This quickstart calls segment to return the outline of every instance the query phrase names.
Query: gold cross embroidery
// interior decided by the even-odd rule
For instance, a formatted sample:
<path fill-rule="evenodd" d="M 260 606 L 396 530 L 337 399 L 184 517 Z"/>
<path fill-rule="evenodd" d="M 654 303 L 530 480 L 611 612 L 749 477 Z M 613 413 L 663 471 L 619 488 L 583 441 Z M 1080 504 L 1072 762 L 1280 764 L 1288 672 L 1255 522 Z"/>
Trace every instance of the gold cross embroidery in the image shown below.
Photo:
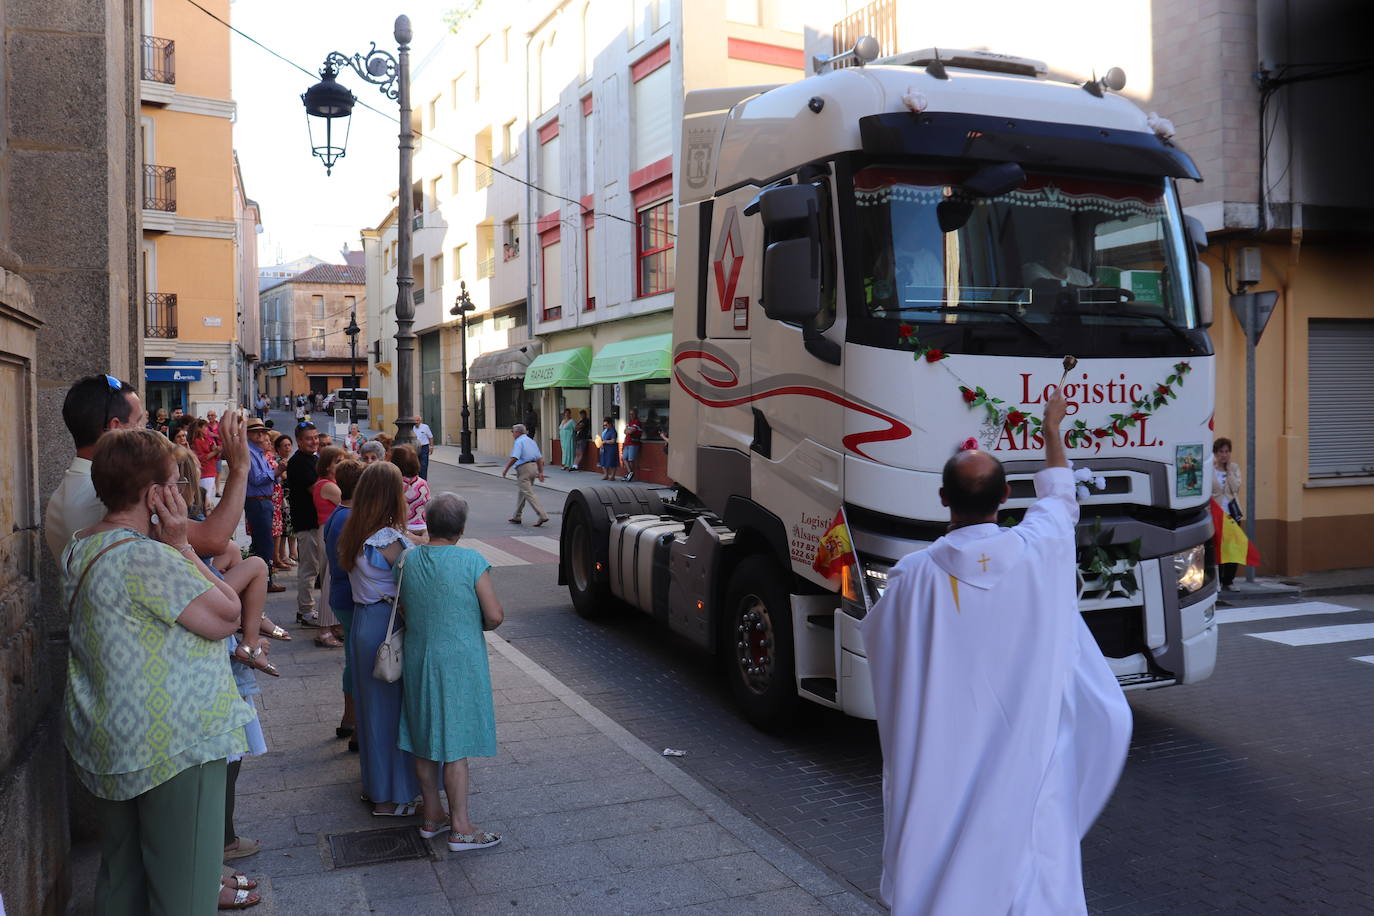
<path fill-rule="evenodd" d="M 983 555 L 976 561 L 980 563 L 982 572 L 987 572 L 987 564 L 992 561 L 989 557 L 988 559 L 984 553 Z"/>

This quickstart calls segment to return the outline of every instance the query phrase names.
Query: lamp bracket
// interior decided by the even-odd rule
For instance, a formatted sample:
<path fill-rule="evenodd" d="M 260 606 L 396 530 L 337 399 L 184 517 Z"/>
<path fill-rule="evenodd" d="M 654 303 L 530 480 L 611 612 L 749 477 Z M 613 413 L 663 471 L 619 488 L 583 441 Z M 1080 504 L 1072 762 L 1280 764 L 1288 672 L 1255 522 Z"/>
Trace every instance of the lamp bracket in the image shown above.
<path fill-rule="evenodd" d="M 360 77 L 368 82 L 378 85 L 383 95 L 395 101 L 399 95 L 399 90 L 396 84 L 400 73 L 396 58 L 386 51 L 378 49 L 374 41 L 367 52 L 354 54 L 349 56 L 337 51 L 331 52 L 325 57 L 324 66 L 337 72 L 345 66 L 350 68 Z"/>

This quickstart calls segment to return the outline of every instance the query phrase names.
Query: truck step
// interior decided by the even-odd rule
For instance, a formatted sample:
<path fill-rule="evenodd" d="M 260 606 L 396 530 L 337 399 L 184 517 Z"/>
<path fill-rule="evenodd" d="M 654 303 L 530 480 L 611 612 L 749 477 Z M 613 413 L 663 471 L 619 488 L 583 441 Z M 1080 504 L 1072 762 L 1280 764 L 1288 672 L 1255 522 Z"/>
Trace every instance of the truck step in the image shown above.
<path fill-rule="evenodd" d="M 837 683 L 834 678 L 812 677 L 810 678 L 802 678 L 799 685 L 802 691 L 813 694 L 834 704 L 837 692 Z"/>
<path fill-rule="evenodd" d="M 835 625 L 833 613 L 831 614 L 820 614 L 808 615 L 806 618 L 808 624 L 815 626 L 833 630 Z"/>
<path fill-rule="evenodd" d="M 1178 681 L 1174 676 L 1142 673 L 1141 674 L 1123 675 L 1117 677 L 1118 682 L 1123 690 L 1150 689 L 1174 685 Z"/>

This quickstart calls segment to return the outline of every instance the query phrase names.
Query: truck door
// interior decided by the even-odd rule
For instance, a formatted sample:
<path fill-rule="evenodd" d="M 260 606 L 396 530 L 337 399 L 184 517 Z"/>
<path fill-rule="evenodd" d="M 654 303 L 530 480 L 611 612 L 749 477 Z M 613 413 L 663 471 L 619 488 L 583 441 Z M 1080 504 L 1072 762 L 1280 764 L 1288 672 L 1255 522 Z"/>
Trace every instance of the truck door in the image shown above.
<path fill-rule="evenodd" d="M 761 224 L 755 235 L 757 247 L 750 253 L 759 263 L 749 309 L 752 382 L 750 458 L 752 499 L 785 523 L 793 572 L 820 584 L 828 582 L 811 568 L 819 541 L 834 520 L 842 500 L 842 444 L 844 403 L 842 352 L 844 313 L 836 254 L 837 220 L 830 169 L 811 166 L 782 186 L 775 185 L 759 193 L 757 213 L 749 218 Z"/>

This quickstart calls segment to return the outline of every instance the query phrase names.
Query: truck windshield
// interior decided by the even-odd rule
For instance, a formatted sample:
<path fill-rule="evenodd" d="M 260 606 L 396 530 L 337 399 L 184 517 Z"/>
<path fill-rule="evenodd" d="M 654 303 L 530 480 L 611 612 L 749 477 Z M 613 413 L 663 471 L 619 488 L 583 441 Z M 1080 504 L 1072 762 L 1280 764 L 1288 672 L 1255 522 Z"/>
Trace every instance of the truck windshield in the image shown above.
<path fill-rule="evenodd" d="M 851 339 L 871 345 L 901 347 L 903 325 L 914 328 L 925 342 L 951 352 L 1041 355 L 1054 351 L 1122 355 L 1191 352 L 1210 348 L 1197 323 L 1177 201 L 1165 179 L 1123 179 L 1031 173 L 1018 189 L 992 199 L 967 196 L 959 188 L 972 170 L 871 167 L 858 171 L 853 182 L 854 211 L 860 247 L 858 282 L 851 287 Z"/>

